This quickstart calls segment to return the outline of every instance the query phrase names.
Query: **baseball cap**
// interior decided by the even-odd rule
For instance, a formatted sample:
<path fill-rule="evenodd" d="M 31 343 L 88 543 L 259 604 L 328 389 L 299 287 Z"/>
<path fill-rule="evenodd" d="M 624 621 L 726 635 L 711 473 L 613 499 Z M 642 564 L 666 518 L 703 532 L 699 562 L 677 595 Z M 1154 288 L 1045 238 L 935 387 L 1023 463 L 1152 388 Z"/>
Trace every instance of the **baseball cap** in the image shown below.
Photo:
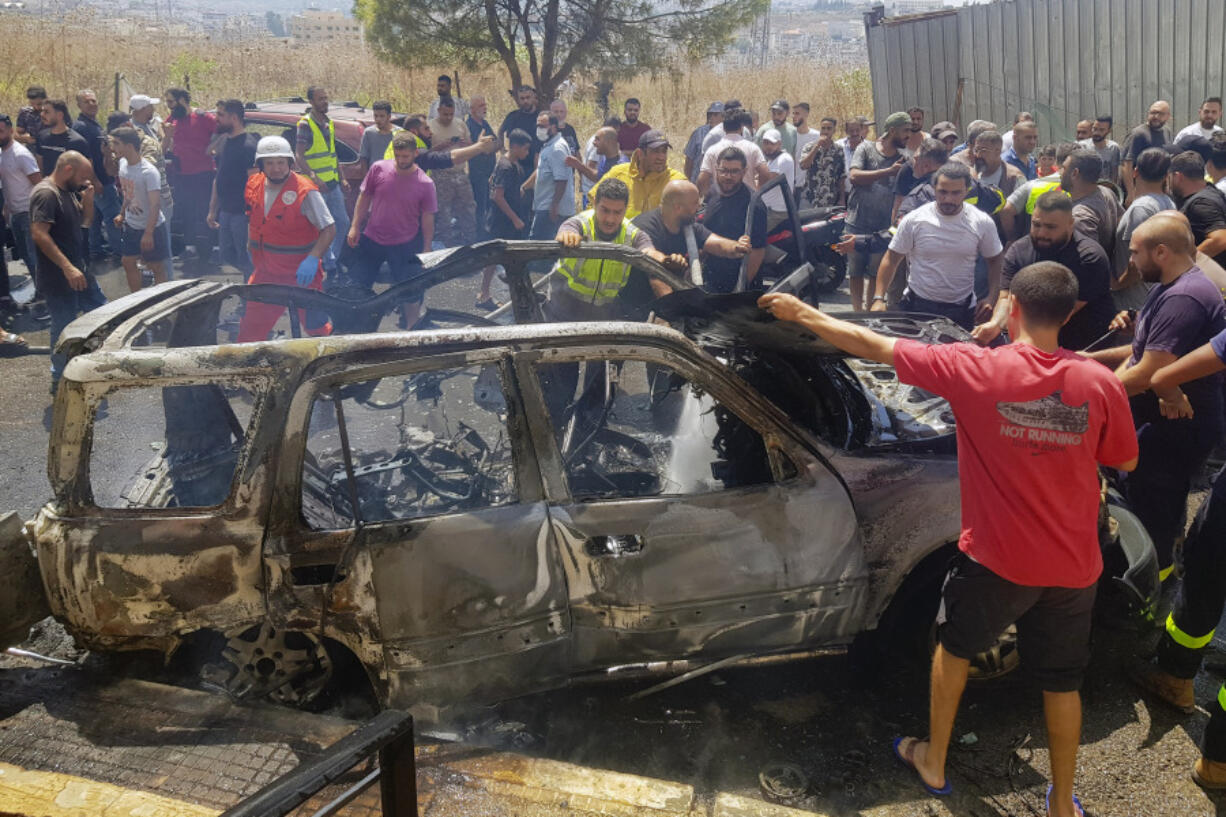
<path fill-rule="evenodd" d="M 772 103 L 771 108 L 773 110 L 777 109 L 782 110 L 789 110 L 790 108 L 789 103 L 783 99 L 779 99 Z"/>
<path fill-rule="evenodd" d="M 763 142 L 781 143 L 781 135 L 778 129 L 770 128 L 763 133 L 762 138 Z"/>
<path fill-rule="evenodd" d="M 711 103 L 706 112 L 706 113 L 710 114 L 715 113 L 723 113 L 725 108 L 723 103 L 718 101 Z"/>
<path fill-rule="evenodd" d="M 136 111 L 154 105 L 155 101 L 149 96 L 141 94 L 131 95 L 129 102 L 129 110 Z"/>
<path fill-rule="evenodd" d="M 653 129 L 647 131 L 640 136 L 639 141 L 639 148 L 644 149 L 663 147 L 672 147 L 666 138 L 659 130 Z"/>
<path fill-rule="evenodd" d="M 888 116 L 882 126 L 883 130 L 889 130 L 898 127 L 910 127 L 911 123 L 910 116 L 904 112 L 895 112 Z"/>
<path fill-rule="evenodd" d="M 956 139 L 960 136 L 959 135 L 956 130 L 948 129 L 939 132 L 936 136 L 937 139 L 943 141 L 948 137 L 952 137 Z"/>

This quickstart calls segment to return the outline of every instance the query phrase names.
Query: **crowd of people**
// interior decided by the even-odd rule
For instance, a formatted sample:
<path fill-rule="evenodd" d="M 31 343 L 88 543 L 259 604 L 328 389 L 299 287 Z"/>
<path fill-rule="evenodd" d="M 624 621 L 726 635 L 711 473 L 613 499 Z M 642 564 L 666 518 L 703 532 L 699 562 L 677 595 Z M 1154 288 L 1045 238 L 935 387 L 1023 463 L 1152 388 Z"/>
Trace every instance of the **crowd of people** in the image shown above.
<path fill-rule="evenodd" d="M 765 122 L 736 99 L 712 103 L 675 158 L 671 137 L 644 121 L 644 105 L 633 98 L 584 140 L 569 122 L 564 99 L 542 104 L 532 87 L 517 88 L 515 107 L 495 130 L 485 97 L 459 98 L 443 75 L 427 114 L 394 124 L 391 104 L 376 101 L 357 154 L 364 175 L 351 213 L 326 88 L 308 88 L 306 111 L 287 135 L 260 137 L 246 130 L 244 102 L 225 98 L 212 111 L 193 108 L 188 90 L 170 87 L 159 101 L 141 94 L 100 123 L 97 95 L 85 89 L 75 95 L 77 114 L 35 86 L 15 122 L 0 114 L 0 180 L 14 251 L 35 273 L 52 343 L 75 316 L 105 302 L 95 277 L 109 260 L 121 263 L 130 290 L 168 278 L 172 261 L 171 218 L 181 223 L 181 266 L 208 268 L 214 251 L 251 282 L 319 288 L 342 280 L 370 290 L 385 264 L 393 281 L 408 281 L 422 251 L 489 238 L 554 241 L 569 249 L 596 240 L 635 247 L 683 278 L 691 268 L 691 246 L 701 255 L 702 287 L 714 293 L 756 288 L 770 232 L 786 218 L 788 194 L 803 208 L 846 207 L 846 235 L 834 248 L 847 257 L 851 308 L 943 315 L 969 332 L 972 343 L 928 349 L 883 338 L 784 296 L 766 295 L 761 304 L 781 319 L 797 321 L 855 354 L 895 364 L 901 378 L 949 397 L 958 417 L 966 558 L 951 573 L 933 678 L 931 739 L 899 741 L 895 750 L 934 794 L 948 791 L 943 765 L 968 659 L 1014 621 L 1046 694 L 1054 782 L 1050 814 L 1078 814 L 1071 784 L 1080 724 L 1078 690 L 1087 659 L 1093 586 L 1102 568 L 1095 531 L 1099 494 L 1095 463 L 1118 470 L 1127 500 L 1153 538 L 1166 588 L 1183 576 L 1156 660 L 1136 670 L 1138 684 L 1184 711 L 1195 705 L 1192 681 L 1222 611 L 1226 485 L 1215 487 L 1185 538 L 1187 495 L 1225 429 L 1222 370 L 1226 367 L 1226 143 L 1219 98 L 1205 99 L 1196 122 L 1171 135 L 1169 103 L 1159 100 L 1118 145 L 1109 114 L 1079 122 L 1076 140 L 1040 146 L 1036 119 L 1020 111 L 1009 128 L 976 119 L 963 132 L 951 121 L 926 128 L 923 109 L 894 113 L 879 123 L 822 116 L 810 127 L 811 104 L 775 100 Z M 563 257 L 554 265 L 544 313 L 553 321 L 625 318 L 629 303 L 666 293 L 666 283 L 636 279 L 627 263 Z M 1222 689 L 1195 773 L 1201 785 L 1226 789 L 1226 687 Z M 1045 406 L 1038 426 L 1064 436 L 1016 434 L 996 413 L 1002 402 Z M 252 302 L 243 313 L 238 341 L 266 340 L 285 309 Z M 1040 525 L 1048 543 L 1021 542 L 993 514 L 1006 506 L 1019 529 Z M 333 331 L 327 315 L 303 309 L 296 318 L 310 335 Z M 496 309 L 489 267 L 474 298 L 477 308 Z M 401 327 L 418 325 L 423 292 L 402 304 Z M 789 183 L 757 197 L 754 191 L 781 176 Z M 52 393 L 65 362 L 52 355 Z M 1130 345 L 1110 341 L 1119 331 L 1133 334 Z"/>
<path fill-rule="evenodd" d="M 1103 570 L 1096 525 L 1102 501 L 1100 467 L 1112 476 L 1155 545 L 1166 613 L 1155 657 L 1135 665 L 1129 675 L 1146 693 L 1188 714 L 1196 708 L 1194 681 L 1226 604 L 1226 481 L 1219 472 L 1190 529 L 1185 531 L 1189 493 L 1225 432 L 1222 373 L 1226 368 L 1226 132 L 1218 125 L 1222 102 L 1214 96 L 1200 105 L 1198 121 L 1171 136 L 1169 103 L 1157 100 L 1121 146 L 1111 139 L 1112 118 L 1104 114 L 1078 124 L 1078 140 L 1040 147 L 1034 117 L 1020 112 L 1006 134 L 991 122 L 971 122 L 963 138 L 948 121 L 923 134 L 923 111 L 890 114 L 875 140 L 860 140 L 848 161 L 847 234 L 837 250 L 848 255 L 852 308 L 942 315 L 968 331 L 968 343 L 930 346 L 880 335 L 860 324 L 838 320 L 786 294 L 763 295 L 760 305 L 782 320 L 794 321 L 849 353 L 895 366 L 899 379 L 948 398 L 956 416 L 963 524 L 957 559 L 945 579 L 931 682 L 928 738 L 898 737 L 893 752 L 931 795 L 946 795 L 953 789 L 946 771 L 949 744 L 970 661 L 1015 622 L 1022 659 L 1043 689 L 1052 776 L 1046 813 L 1063 817 L 1085 814 L 1073 790 L 1082 714 L 1078 691 L 1088 660 L 1095 587 Z M 1192 779 L 1208 790 L 1226 790 L 1226 684 L 1214 702 Z"/>

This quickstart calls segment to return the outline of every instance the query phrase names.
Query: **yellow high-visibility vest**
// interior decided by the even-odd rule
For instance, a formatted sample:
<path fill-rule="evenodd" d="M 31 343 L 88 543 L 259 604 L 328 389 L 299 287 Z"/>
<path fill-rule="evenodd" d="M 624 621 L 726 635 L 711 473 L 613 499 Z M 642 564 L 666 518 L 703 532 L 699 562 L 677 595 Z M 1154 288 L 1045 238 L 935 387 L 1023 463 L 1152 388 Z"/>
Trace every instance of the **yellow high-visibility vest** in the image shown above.
<path fill-rule="evenodd" d="M 335 124 L 329 118 L 327 139 L 313 118 L 308 114 L 299 121 L 308 124 L 313 137 L 304 155 L 308 167 L 321 182 L 331 184 L 339 181 L 339 166 L 336 149 Z"/>
<path fill-rule="evenodd" d="M 571 295 L 595 306 L 603 306 L 613 302 L 628 280 L 632 267 L 628 264 L 612 260 L 564 258 L 557 262 L 556 271 L 566 279 Z M 639 229 L 623 218 L 619 232 L 610 242 L 633 246 Z M 594 210 L 586 210 L 578 216 L 583 223 L 583 240 L 596 241 Z"/>

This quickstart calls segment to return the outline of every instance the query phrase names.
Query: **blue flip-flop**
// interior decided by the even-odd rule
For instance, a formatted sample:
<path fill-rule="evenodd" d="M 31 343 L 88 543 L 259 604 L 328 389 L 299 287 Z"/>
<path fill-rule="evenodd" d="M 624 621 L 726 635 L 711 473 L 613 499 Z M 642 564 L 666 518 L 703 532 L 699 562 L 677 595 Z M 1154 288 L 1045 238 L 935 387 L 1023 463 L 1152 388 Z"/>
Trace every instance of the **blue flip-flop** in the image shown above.
<path fill-rule="evenodd" d="M 920 775 L 912 759 L 903 755 L 900 749 L 901 742 L 907 738 L 898 737 L 893 740 L 893 754 L 897 762 L 916 773 L 920 783 L 929 794 L 936 796 L 946 796 L 952 793 L 952 786 L 948 779 L 943 787 L 938 789 L 926 783 Z M 921 741 L 917 739 L 912 748 Z"/>
<path fill-rule="evenodd" d="M 1050 803 L 1050 799 L 1054 786 L 1049 784 L 1046 795 L 1046 814 L 1050 817 L 1051 813 Z M 1085 817 L 1085 812 L 1083 807 L 1076 795 L 1073 795 L 1073 803 L 1078 813 L 1083 817 Z"/>

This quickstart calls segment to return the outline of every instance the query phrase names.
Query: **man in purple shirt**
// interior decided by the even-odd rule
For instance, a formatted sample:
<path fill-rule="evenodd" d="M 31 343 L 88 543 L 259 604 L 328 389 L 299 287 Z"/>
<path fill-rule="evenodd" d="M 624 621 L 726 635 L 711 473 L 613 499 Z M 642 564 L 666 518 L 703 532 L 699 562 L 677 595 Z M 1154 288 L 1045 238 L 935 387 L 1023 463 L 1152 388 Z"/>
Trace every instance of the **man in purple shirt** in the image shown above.
<path fill-rule="evenodd" d="M 1152 538 L 1159 559 L 1160 577 L 1165 581 L 1172 573 L 1174 541 L 1184 531 L 1187 497 L 1193 477 L 1198 474 L 1223 432 L 1222 376 L 1218 373 L 1188 383 L 1183 389 L 1195 412 L 1192 420 L 1172 420 L 1163 416 L 1150 382 L 1156 372 L 1207 342 L 1226 327 L 1226 308 L 1219 290 L 1195 264 L 1196 247 L 1187 219 L 1179 213 L 1160 212 L 1134 230 L 1129 243 L 1133 261 L 1144 281 L 1154 284 L 1140 313 L 1121 312 L 1110 325 L 1112 329 L 1133 331 L 1133 344 L 1092 353 L 1088 356 L 1115 369 L 1130 397 L 1139 443 L 1139 464 L 1124 483 L 1126 497 Z"/>
<path fill-rule="evenodd" d="M 435 184 L 416 164 L 417 152 L 416 137 L 407 130 L 396 134 L 392 142 L 393 158 L 375 162 L 370 168 L 361 186 L 347 240 L 350 247 L 357 250 L 352 274 L 361 285 L 371 288 L 381 265 L 386 262 L 391 270 L 393 283 L 405 282 L 420 265 L 416 255 L 430 248 L 434 232 L 434 216 L 438 209 Z M 404 328 L 413 328 L 420 316 L 423 294 L 419 290 L 401 304 Z"/>

